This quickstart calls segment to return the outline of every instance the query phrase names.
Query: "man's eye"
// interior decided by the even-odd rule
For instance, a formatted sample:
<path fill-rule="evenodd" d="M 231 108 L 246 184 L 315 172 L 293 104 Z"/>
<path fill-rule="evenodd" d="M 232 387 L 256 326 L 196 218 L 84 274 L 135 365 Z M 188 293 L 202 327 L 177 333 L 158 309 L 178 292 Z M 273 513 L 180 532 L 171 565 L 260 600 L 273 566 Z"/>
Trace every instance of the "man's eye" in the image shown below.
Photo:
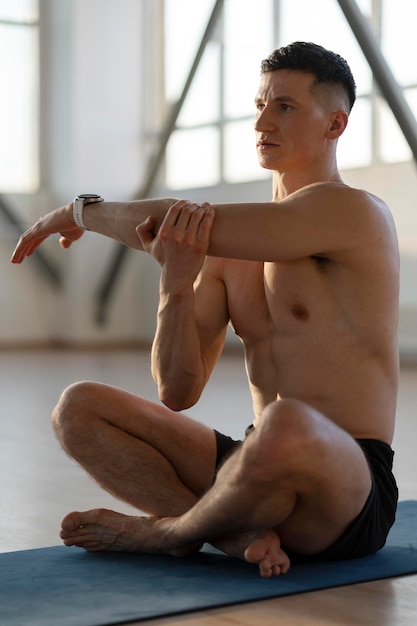
<path fill-rule="evenodd" d="M 291 105 L 290 105 L 283 103 L 280 105 L 280 109 L 284 111 L 288 111 L 292 109 Z"/>

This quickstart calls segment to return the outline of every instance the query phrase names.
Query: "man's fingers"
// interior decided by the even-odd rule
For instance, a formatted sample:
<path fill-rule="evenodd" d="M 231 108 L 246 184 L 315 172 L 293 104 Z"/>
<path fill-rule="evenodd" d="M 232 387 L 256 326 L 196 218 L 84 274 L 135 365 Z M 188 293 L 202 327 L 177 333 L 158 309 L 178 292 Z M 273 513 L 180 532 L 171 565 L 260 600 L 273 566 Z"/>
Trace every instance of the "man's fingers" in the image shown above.
<path fill-rule="evenodd" d="M 187 201 L 177 202 L 172 208 L 173 209 L 169 219 L 161 227 L 166 231 L 170 228 L 186 236 L 188 235 L 201 241 L 205 240 L 210 231 L 214 216 L 214 211 L 211 206 L 207 203 L 201 205 L 196 203 L 191 203 Z"/>
<path fill-rule="evenodd" d="M 28 241 L 24 234 L 20 239 L 13 253 L 11 258 L 11 262 L 18 264 L 22 262 L 26 257 L 31 256 L 41 243 L 44 241 L 45 237 L 38 239 L 35 241 Z"/>
<path fill-rule="evenodd" d="M 147 250 L 147 246 L 154 240 L 155 236 L 153 231 L 155 226 L 155 219 L 150 215 L 143 223 L 139 224 L 136 228 L 136 232 L 141 242 L 144 249 Z"/>
<path fill-rule="evenodd" d="M 59 244 L 62 248 L 67 249 L 72 245 L 73 241 L 72 241 L 68 239 L 64 236 L 61 236 L 59 240 Z"/>
<path fill-rule="evenodd" d="M 165 227 L 169 228 L 177 224 L 179 219 L 183 213 L 183 210 L 188 208 L 193 205 L 187 200 L 179 200 L 170 206 L 161 225 L 161 231 Z"/>
<path fill-rule="evenodd" d="M 198 227 L 198 240 L 203 241 L 209 237 L 211 229 L 215 216 L 215 212 L 213 208 L 206 203 L 202 207 L 204 213 Z"/>

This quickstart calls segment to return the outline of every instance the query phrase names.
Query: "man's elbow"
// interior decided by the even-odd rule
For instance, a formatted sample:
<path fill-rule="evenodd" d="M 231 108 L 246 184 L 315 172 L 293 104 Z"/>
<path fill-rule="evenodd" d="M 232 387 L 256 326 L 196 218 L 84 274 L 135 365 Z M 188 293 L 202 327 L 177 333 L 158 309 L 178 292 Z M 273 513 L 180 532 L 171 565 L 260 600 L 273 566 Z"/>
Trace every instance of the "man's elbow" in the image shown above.
<path fill-rule="evenodd" d="M 201 394 L 189 393 L 180 393 L 176 390 L 172 390 L 165 388 L 159 387 L 159 397 L 162 403 L 166 406 L 173 411 L 177 412 L 185 410 L 195 405 L 199 399 Z"/>

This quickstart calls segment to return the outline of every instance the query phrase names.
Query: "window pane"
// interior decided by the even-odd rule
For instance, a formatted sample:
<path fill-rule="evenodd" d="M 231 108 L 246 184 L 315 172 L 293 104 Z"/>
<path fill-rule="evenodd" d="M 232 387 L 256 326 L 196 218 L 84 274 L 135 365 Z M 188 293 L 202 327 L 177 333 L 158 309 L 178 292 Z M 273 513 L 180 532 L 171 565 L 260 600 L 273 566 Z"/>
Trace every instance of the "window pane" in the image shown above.
<path fill-rule="evenodd" d="M 214 43 L 209 43 L 201 60 L 199 67 L 189 91 L 178 120 L 178 126 L 188 126 L 217 121 L 220 115 L 219 54 L 220 50 L 218 45 L 215 41 Z"/>
<path fill-rule="evenodd" d="M 228 0 L 225 4 L 225 28 L 224 33 L 225 53 L 224 83 L 225 103 L 225 116 L 230 117 L 241 117 L 254 114 L 254 100 L 260 77 L 260 66 L 262 59 L 269 55 L 273 48 L 273 3 L 269 0 L 257 0 L 256 2 L 246 3 L 244 12 L 241 0 Z"/>
<path fill-rule="evenodd" d="M 358 7 L 366 17 L 370 17 L 372 13 L 372 0 L 356 0 L 357 2 Z"/>
<path fill-rule="evenodd" d="M 0 19 L 8 20 L 31 21 L 38 18 L 38 4 L 37 0 L 0 0 Z"/>
<path fill-rule="evenodd" d="M 267 178 L 271 176 L 271 172 L 260 167 L 257 156 L 255 144 L 255 135 L 253 125 L 253 121 L 246 121 L 229 123 L 225 128 L 224 137 L 225 144 L 224 155 L 224 166 L 225 170 L 224 177 L 226 182 L 233 183 L 243 182 L 253 180 L 258 180 L 262 178 Z"/>
<path fill-rule="evenodd" d="M 344 133 L 339 140 L 338 153 L 338 162 L 341 169 L 347 168 L 360 167 L 370 165 L 372 154 L 372 113 L 370 101 L 366 98 L 360 98 L 356 102 L 351 112 L 348 125 Z"/>
<path fill-rule="evenodd" d="M 382 36 L 382 48 L 385 56 L 397 81 L 404 86 L 417 83 L 417 65 L 415 62 L 415 35 L 417 19 L 417 4 L 416 0 L 384 0 L 383 5 Z"/>
<path fill-rule="evenodd" d="M 280 15 L 280 36 L 281 46 L 298 40 L 311 41 L 332 50 L 345 58 L 351 69 L 357 85 L 358 95 L 370 93 L 372 81 L 371 71 L 343 13 L 335 0 L 282 0 L 282 9 Z"/>
<path fill-rule="evenodd" d="M 381 157 L 385 162 L 390 163 L 402 161 L 407 161 L 412 159 L 412 152 L 396 120 L 394 115 L 389 107 L 384 100 L 381 100 L 380 108 L 381 116 L 380 138 L 381 152 Z M 410 107 L 415 116 L 417 117 L 417 88 L 405 90 L 405 96 Z"/>
<path fill-rule="evenodd" d="M 165 0 L 165 63 L 166 71 L 165 76 L 166 96 L 169 101 L 177 100 L 181 93 L 212 11 L 214 4 L 213 0 Z"/>
<path fill-rule="evenodd" d="M 167 146 L 166 163 L 166 182 L 169 189 L 182 189 L 215 185 L 219 183 L 219 132 L 217 128 L 211 127 L 194 130 L 181 130 L 174 132 Z"/>
<path fill-rule="evenodd" d="M 38 73 L 37 31 L 31 28 L 23 27 L 0 25 L 0 83 L 2 87 L 2 96 L 0 100 L 0 188 L 2 192 L 31 192 L 36 189 L 38 178 L 37 137 L 38 119 L 38 95 L 36 86 Z M 9 63 L 12 58 L 14 63 Z"/>

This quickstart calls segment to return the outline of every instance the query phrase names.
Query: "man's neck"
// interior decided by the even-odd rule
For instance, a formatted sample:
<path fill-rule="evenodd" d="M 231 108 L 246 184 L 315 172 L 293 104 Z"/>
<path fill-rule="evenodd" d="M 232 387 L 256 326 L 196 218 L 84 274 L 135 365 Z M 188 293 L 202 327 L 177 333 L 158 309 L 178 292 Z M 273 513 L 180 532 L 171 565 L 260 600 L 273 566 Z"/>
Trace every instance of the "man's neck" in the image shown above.
<path fill-rule="evenodd" d="M 284 199 L 289 195 L 302 188 L 315 183 L 326 182 L 343 182 L 339 172 L 336 170 L 310 173 L 293 176 L 289 174 L 276 171 L 273 172 L 273 201 L 280 201 Z"/>

